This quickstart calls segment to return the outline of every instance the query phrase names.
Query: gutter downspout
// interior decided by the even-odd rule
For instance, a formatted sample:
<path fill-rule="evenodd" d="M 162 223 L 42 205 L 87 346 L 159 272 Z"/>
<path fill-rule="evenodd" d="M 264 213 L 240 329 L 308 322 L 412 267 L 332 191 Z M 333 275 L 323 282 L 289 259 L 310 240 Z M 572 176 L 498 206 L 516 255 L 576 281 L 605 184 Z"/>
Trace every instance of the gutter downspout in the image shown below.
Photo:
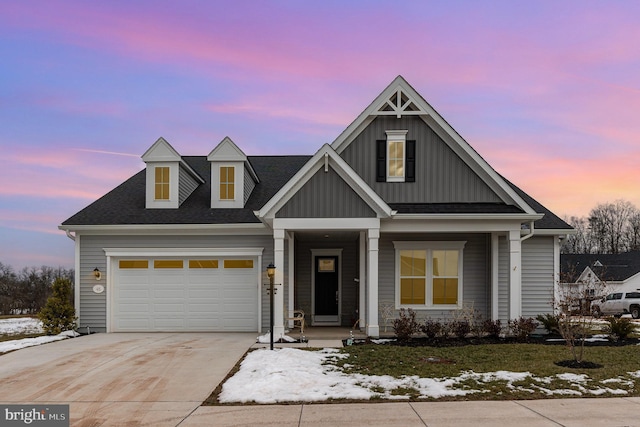
<path fill-rule="evenodd" d="M 530 232 L 520 238 L 520 242 L 522 242 L 530 238 L 534 235 L 535 230 L 534 229 L 534 221 L 530 221 L 530 225 L 529 228 Z"/>
<path fill-rule="evenodd" d="M 73 241 L 75 242 L 76 238 L 76 236 L 71 234 L 70 230 L 66 229 L 68 230 L 65 230 L 65 232 L 68 238 L 69 238 Z"/>

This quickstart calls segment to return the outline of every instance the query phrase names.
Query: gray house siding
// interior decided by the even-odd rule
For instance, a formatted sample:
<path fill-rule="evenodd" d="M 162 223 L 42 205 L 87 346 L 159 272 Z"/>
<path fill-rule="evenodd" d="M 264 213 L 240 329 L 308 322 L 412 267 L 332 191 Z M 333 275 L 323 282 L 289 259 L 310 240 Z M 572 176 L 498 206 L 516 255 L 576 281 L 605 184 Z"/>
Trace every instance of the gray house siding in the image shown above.
<path fill-rule="evenodd" d="M 485 318 L 490 318 L 491 309 L 490 304 L 490 264 L 487 260 L 490 241 L 487 235 L 483 234 L 423 234 L 419 235 L 413 234 L 385 234 L 380 237 L 379 248 L 379 303 L 395 303 L 395 254 L 394 241 L 466 241 L 463 256 L 463 304 L 472 305 Z M 451 310 L 417 310 L 419 318 L 431 317 L 438 319 L 451 318 Z M 383 318 L 379 318 L 380 324 L 384 324 Z"/>
<path fill-rule="evenodd" d="M 248 171 L 245 166 L 244 181 L 244 200 L 243 207 L 247 202 L 256 184 L 252 177 Z"/>
<path fill-rule="evenodd" d="M 553 311 L 551 303 L 553 298 L 554 282 L 554 236 L 542 236 L 540 237 L 533 237 L 527 240 L 522 243 L 522 315 L 525 317 L 535 317 L 539 314 L 544 313 L 550 313 Z"/>
<path fill-rule="evenodd" d="M 182 204 L 191 194 L 198 186 L 198 183 L 184 168 L 180 167 L 179 172 L 179 204 Z"/>
<path fill-rule="evenodd" d="M 509 259 L 509 252 L 507 238 L 504 236 L 500 236 L 499 239 L 498 274 L 498 292 L 499 320 L 501 320 L 503 326 L 506 326 L 509 319 Z"/>
<path fill-rule="evenodd" d="M 353 280 L 359 276 L 358 245 L 358 238 L 353 240 L 341 240 L 337 242 L 329 240 L 296 240 L 295 247 L 295 308 L 304 310 L 307 317 L 307 321 L 311 321 L 312 308 L 311 287 L 311 276 L 314 270 L 312 266 L 312 249 L 342 249 L 341 259 L 342 263 L 341 291 L 341 326 L 351 326 L 355 322 L 353 318 L 358 307 L 358 296 L 359 284 Z"/>
<path fill-rule="evenodd" d="M 80 267 L 79 271 L 80 285 L 80 330 L 84 332 L 89 325 L 91 331 L 106 332 L 107 322 L 106 305 L 110 290 L 108 285 L 102 294 L 95 294 L 91 288 L 97 283 L 93 275 L 93 270 L 97 267 L 103 272 L 107 272 L 106 256 L 103 248 L 264 248 L 262 255 L 263 270 L 266 265 L 273 261 L 273 239 L 269 236 L 147 236 L 123 235 L 113 236 L 81 235 Z M 263 328 L 269 324 L 269 301 L 261 291 L 262 320 Z M 105 273 L 101 283 L 106 284 L 108 280 Z M 267 284 L 266 273 L 262 279 Z"/>
<path fill-rule="evenodd" d="M 382 116 L 375 119 L 341 154 L 347 163 L 388 203 L 446 203 L 501 202 L 500 198 L 482 181 L 460 157 L 456 155 L 438 135 L 420 118 L 413 116 L 405 116 L 401 118 Z M 416 140 L 416 178 L 414 183 L 396 183 L 376 182 L 376 140 L 386 140 L 386 130 L 395 130 L 397 129 L 408 130 L 407 140 Z"/>
<path fill-rule="evenodd" d="M 333 169 L 329 168 L 328 173 L 321 169 L 277 212 L 276 216 L 280 218 L 343 218 L 376 217 L 375 213 L 357 194 Z"/>

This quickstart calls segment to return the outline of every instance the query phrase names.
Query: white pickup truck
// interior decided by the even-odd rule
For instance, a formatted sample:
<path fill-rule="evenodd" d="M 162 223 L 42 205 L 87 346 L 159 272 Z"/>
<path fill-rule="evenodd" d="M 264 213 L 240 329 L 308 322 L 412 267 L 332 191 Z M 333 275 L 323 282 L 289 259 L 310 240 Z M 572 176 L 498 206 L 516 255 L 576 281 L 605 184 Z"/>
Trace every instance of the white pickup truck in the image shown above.
<path fill-rule="evenodd" d="M 609 294 L 598 303 L 594 301 L 592 304 L 592 310 L 595 317 L 599 317 L 602 315 L 607 315 L 620 316 L 624 314 L 631 314 L 634 319 L 640 318 L 640 291 L 634 292 L 619 292 Z"/>

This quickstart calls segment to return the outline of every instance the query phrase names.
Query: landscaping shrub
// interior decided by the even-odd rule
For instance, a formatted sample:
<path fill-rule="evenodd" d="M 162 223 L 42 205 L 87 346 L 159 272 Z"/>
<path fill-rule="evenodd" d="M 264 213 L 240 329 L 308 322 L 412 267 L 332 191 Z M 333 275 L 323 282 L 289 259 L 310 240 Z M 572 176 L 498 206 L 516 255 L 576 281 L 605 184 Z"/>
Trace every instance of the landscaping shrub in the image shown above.
<path fill-rule="evenodd" d="M 495 320 L 487 319 L 482 322 L 482 329 L 485 334 L 490 337 L 495 337 L 493 338 L 499 337 L 502 330 L 501 322 L 499 319 Z"/>
<path fill-rule="evenodd" d="M 464 319 L 459 319 L 451 322 L 451 328 L 452 332 L 457 338 L 462 339 L 466 337 L 471 331 L 471 326 L 468 320 Z"/>
<path fill-rule="evenodd" d="M 442 338 L 444 339 L 448 339 L 452 333 L 453 331 L 452 327 L 452 323 L 453 322 L 444 320 L 441 324 L 441 328 L 440 333 Z"/>
<path fill-rule="evenodd" d="M 52 285 L 52 296 L 49 297 L 45 305 L 38 315 L 38 318 L 42 321 L 44 330 L 47 335 L 56 335 L 64 331 L 76 329 L 76 322 L 75 309 L 71 302 L 71 282 L 69 279 L 57 278 Z"/>
<path fill-rule="evenodd" d="M 536 321 L 530 317 L 526 318 L 522 316 L 517 319 L 509 320 L 509 328 L 511 332 L 519 342 L 527 342 L 532 332 L 536 329 L 537 325 Z"/>
<path fill-rule="evenodd" d="M 394 331 L 398 341 L 405 342 L 410 340 L 412 336 L 420 331 L 420 326 L 416 320 L 416 313 L 411 309 L 406 310 L 402 308 L 399 313 L 399 318 L 394 319 L 393 326 Z"/>
<path fill-rule="evenodd" d="M 610 317 L 607 318 L 608 324 L 604 329 L 609 336 L 612 341 L 625 340 L 633 333 L 635 329 L 635 325 L 627 318 L 622 318 Z"/>
<path fill-rule="evenodd" d="M 549 313 L 544 314 L 539 314 L 535 319 L 540 322 L 547 331 L 549 333 L 559 333 L 559 323 L 560 319 L 558 315 L 556 315 Z"/>
<path fill-rule="evenodd" d="M 442 329 L 442 325 L 439 321 L 431 319 L 427 319 L 424 323 L 420 328 L 423 333 L 430 339 L 435 339 L 440 334 Z"/>

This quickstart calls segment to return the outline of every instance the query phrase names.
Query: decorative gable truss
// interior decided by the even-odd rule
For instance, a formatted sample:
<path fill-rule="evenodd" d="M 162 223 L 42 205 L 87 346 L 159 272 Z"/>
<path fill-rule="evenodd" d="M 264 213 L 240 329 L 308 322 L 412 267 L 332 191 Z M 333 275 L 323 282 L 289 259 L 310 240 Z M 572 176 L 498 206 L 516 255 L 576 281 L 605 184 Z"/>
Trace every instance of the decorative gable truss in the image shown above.
<path fill-rule="evenodd" d="M 211 166 L 211 208 L 243 208 L 259 180 L 246 155 L 229 137 L 225 137 L 209 154 L 207 158 Z"/>
<path fill-rule="evenodd" d="M 416 116 L 423 120 L 462 161 L 506 204 L 518 207 L 526 214 L 535 215 L 535 211 L 449 124 L 402 76 L 398 76 L 330 145 L 340 156 L 347 148 L 378 116 L 394 116 L 399 119 L 405 116 Z M 414 182 L 414 170 L 421 166 L 414 164 L 415 144 L 411 139 L 398 134 L 387 134 L 387 140 L 373 140 L 370 144 L 376 144 L 376 182 Z M 395 155 L 395 171 L 393 160 Z M 402 167 L 402 171 L 398 168 L 398 164 Z"/>
<path fill-rule="evenodd" d="M 187 164 L 183 161 L 180 155 L 164 138 L 160 137 L 143 155 L 142 159 L 146 164 L 146 188 L 145 205 L 147 209 L 177 209 L 193 192 L 204 180 Z"/>

